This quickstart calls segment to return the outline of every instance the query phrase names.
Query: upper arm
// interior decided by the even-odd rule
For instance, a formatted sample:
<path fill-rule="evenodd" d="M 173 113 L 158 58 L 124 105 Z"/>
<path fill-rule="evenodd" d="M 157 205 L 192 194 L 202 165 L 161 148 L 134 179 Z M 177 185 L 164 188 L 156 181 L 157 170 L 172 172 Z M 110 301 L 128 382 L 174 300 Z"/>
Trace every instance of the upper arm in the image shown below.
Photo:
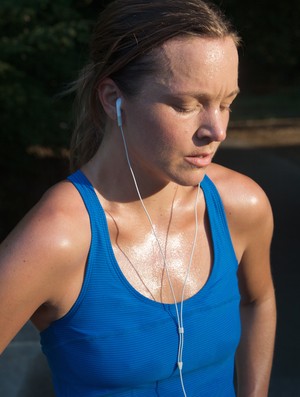
<path fill-rule="evenodd" d="M 31 210 L 0 246 L 0 353 L 9 342 L 40 306 L 54 299 L 56 290 L 58 294 L 62 280 L 70 275 L 75 264 L 79 262 L 82 255 L 76 249 L 78 236 L 74 233 L 74 222 L 66 205 L 66 199 L 70 192 L 65 193 L 65 187 L 60 186 L 46 196 L 36 207 Z"/>
<path fill-rule="evenodd" d="M 238 273 L 240 290 L 242 303 L 262 302 L 274 296 L 274 291 L 271 270 L 270 251 L 273 232 L 273 217 L 271 207 L 268 199 L 263 191 L 259 187 L 255 186 L 252 195 L 252 201 L 244 217 L 245 226 L 244 239 L 244 244 L 240 261 Z"/>
<path fill-rule="evenodd" d="M 273 286 L 270 261 L 270 249 L 273 231 L 273 218 L 271 206 L 265 192 L 253 180 L 246 176 L 217 165 L 212 174 L 212 178 L 216 184 L 222 198 L 235 251 L 239 262 L 238 277 L 242 303 L 249 303 L 261 301 L 273 296 Z"/>

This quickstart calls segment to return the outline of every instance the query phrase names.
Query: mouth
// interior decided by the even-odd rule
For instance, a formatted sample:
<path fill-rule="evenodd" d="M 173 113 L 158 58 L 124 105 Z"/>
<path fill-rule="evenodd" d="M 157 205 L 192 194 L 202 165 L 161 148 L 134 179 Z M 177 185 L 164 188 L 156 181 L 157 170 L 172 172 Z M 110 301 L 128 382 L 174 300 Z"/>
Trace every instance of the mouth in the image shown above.
<path fill-rule="evenodd" d="M 213 154 L 214 153 L 203 153 L 201 154 L 192 154 L 184 158 L 186 162 L 194 167 L 198 168 L 202 168 L 207 166 L 212 162 Z"/>

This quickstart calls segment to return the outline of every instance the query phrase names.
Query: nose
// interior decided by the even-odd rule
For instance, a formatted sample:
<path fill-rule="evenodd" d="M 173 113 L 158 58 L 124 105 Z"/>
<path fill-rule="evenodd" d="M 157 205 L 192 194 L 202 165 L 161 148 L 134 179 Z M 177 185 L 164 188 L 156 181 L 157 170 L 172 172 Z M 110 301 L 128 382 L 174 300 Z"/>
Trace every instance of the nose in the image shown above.
<path fill-rule="evenodd" d="M 201 123 L 197 131 L 197 138 L 200 139 L 206 138 L 211 141 L 220 142 L 224 141 L 226 137 L 226 132 L 229 119 L 229 115 L 227 111 L 223 111 L 220 109 L 208 109 L 205 113 L 202 118 Z"/>

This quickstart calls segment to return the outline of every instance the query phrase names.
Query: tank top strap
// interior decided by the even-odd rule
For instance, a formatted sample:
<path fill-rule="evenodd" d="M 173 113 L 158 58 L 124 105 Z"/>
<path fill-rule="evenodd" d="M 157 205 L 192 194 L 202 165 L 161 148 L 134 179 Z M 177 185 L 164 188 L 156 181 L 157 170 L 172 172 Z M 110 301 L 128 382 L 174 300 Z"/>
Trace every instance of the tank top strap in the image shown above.
<path fill-rule="evenodd" d="M 89 215 L 91 226 L 92 231 L 98 226 L 106 226 L 106 220 L 105 216 L 104 211 L 100 203 L 93 186 L 86 176 L 79 170 L 78 170 L 66 178 L 75 186 L 81 196 L 86 208 Z M 100 225 L 97 223 L 100 222 Z"/>
<path fill-rule="evenodd" d="M 215 185 L 209 177 L 206 174 L 200 184 L 202 190 L 204 194 L 210 224 L 211 232 L 213 238 L 214 250 L 218 252 L 230 251 L 235 256 L 234 249 L 231 238 L 226 216 L 225 210 L 219 193 Z"/>
<path fill-rule="evenodd" d="M 99 272 L 98 259 L 100 257 L 108 263 L 112 262 L 114 257 L 110 241 L 106 216 L 103 208 L 91 183 L 82 171 L 78 170 L 67 178 L 75 187 L 80 194 L 89 216 L 91 232 L 91 240 L 89 254 L 89 264 L 87 274 L 91 272 Z M 108 270 L 111 266 L 107 266 L 103 268 Z"/>

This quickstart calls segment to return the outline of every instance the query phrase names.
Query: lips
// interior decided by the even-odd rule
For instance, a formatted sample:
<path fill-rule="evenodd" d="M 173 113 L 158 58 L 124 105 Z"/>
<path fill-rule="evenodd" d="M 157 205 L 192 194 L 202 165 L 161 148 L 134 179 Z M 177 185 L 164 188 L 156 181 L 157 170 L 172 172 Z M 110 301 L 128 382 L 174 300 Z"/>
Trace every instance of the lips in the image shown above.
<path fill-rule="evenodd" d="M 208 166 L 211 163 L 213 155 L 212 153 L 203 153 L 199 154 L 187 156 L 185 157 L 185 161 L 191 165 L 195 167 L 200 168 Z"/>

